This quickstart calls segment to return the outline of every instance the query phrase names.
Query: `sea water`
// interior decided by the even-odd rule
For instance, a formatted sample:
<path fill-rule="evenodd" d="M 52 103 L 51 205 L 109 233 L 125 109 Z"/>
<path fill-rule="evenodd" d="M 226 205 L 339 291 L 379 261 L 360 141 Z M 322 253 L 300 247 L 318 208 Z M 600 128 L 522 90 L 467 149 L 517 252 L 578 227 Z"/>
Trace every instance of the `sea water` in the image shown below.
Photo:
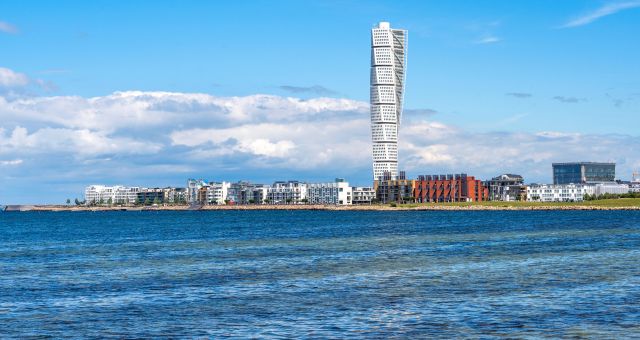
<path fill-rule="evenodd" d="M 392 211 L 388 212 L 362 211 L 145 211 L 141 212 L 42 212 L 0 213 L 0 337 L 211 337 L 260 337 L 379 338 L 398 337 L 445 338 L 558 337 L 619 338 L 640 336 L 640 211 Z"/>

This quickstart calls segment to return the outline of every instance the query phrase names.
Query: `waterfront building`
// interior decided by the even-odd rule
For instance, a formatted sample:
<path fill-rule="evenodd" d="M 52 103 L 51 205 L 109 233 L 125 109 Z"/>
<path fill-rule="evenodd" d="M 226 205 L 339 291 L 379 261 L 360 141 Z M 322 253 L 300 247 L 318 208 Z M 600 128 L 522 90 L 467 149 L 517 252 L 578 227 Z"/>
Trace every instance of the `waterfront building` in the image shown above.
<path fill-rule="evenodd" d="M 380 22 L 371 32 L 371 65 L 370 86 L 371 128 L 373 148 L 373 180 L 380 180 L 384 172 L 389 172 L 394 180 L 398 178 L 398 133 L 402 115 L 407 56 L 407 30 L 393 29 L 388 22 Z"/>
<path fill-rule="evenodd" d="M 583 184 L 596 183 L 611 182 L 615 181 L 615 163 L 582 162 L 576 162 L 572 163 L 552 163 L 553 173 L 553 184 Z"/>
<path fill-rule="evenodd" d="M 171 203 L 175 203 L 177 204 L 182 203 L 186 203 L 187 193 L 187 192 L 186 188 L 178 187 L 168 187 L 163 189 L 164 193 L 164 202 Z"/>
<path fill-rule="evenodd" d="M 527 201 L 556 202 L 576 202 L 583 201 L 585 195 L 597 197 L 602 195 L 609 194 L 619 195 L 629 193 L 632 189 L 629 184 L 624 184 L 611 182 L 609 183 L 583 184 L 532 184 L 527 189 Z"/>
<path fill-rule="evenodd" d="M 276 181 L 272 186 L 267 188 L 267 199 L 270 204 L 283 204 L 300 203 L 307 199 L 307 185 L 308 184 L 290 180 L 291 181 Z"/>
<path fill-rule="evenodd" d="M 323 183 L 307 183 L 307 201 L 311 204 L 345 205 L 352 205 L 352 187 L 348 186 L 350 184 L 343 179 L 336 178 L 335 182 Z"/>
<path fill-rule="evenodd" d="M 161 204 L 169 202 L 165 197 L 165 191 L 160 188 L 142 188 L 137 194 L 136 203 L 141 204 L 149 205 L 150 204 Z"/>
<path fill-rule="evenodd" d="M 262 204 L 267 197 L 268 190 L 269 186 L 262 184 L 251 184 L 247 182 L 242 182 L 238 190 L 236 190 L 237 194 L 237 204 Z"/>
<path fill-rule="evenodd" d="M 495 201 L 517 201 L 526 199 L 526 188 L 524 185 L 524 181 L 522 176 L 514 174 L 503 174 L 483 183 L 488 190 L 488 200 Z"/>
<path fill-rule="evenodd" d="M 587 184 L 532 184 L 527 187 L 527 201 L 548 202 L 579 202 L 584 200 L 585 195 L 594 195 L 596 186 Z"/>
<path fill-rule="evenodd" d="M 204 195 L 201 189 L 206 187 L 209 185 L 202 179 L 188 179 L 187 184 L 187 202 L 191 204 L 197 203 L 201 204 L 206 201 L 206 188 Z"/>
<path fill-rule="evenodd" d="M 421 203 L 434 202 L 470 202 L 483 201 L 487 200 L 489 192 L 487 188 L 483 185 L 482 181 L 478 180 L 473 176 L 469 176 L 466 174 L 450 174 L 446 175 L 420 175 L 416 181 L 413 195 L 416 201 Z"/>
<path fill-rule="evenodd" d="M 162 188 L 145 188 L 137 187 L 113 186 L 93 185 L 85 188 L 85 200 L 86 204 L 116 204 L 171 203 L 181 203 L 186 202 L 187 190 L 183 188 L 168 187 Z"/>
<path fill-rule="evenodd" d="M 136 203 L 143 204 L 156 204 L 179 203 L 186 203 L 186 188 L 164 187 L 166 188 L 141 188 L 136 196 Z"/>
<path fill-rule="evenodd" d="M 213 204 L 225 204 L 225 200 L 227 199 L 228 191 L 230 187 L 230 183 L 222 181 L 224 182 L 209 182 L 206 188 L 206 203 L 210 205 Z"/>
<path fill-rule="evenodd" d="M 414 201 L 414 196 L 415 180 L 410 180 L 406 179 L 405 171 L 401 171 L 396 179 L 393 179 L 391 172 L 384 172 L 380 180 L 374 180 L 374 188 L 377 201 L 384 203 Z"/>
<path fill-rule="evenodd" d="M 84 198 L 86 204 L 104 204 L 108 203 L 117 204 L 132 204 L 137 202 L 137 194 L 142 190 L 138 187 L 127 187 L 119 185 L 114 186 L 92 185 L 85 188 Z"/>
<path fill-rule="evenodd" d="M 597 196 L 608 194 L 612 194 L 617 195 L 626 194 L 630 192 L 630 184 L 612 182 L 610 183 L 599 183 L 594 185 L 595 188 L 593 193 Z"/>
<path fill-rule="evenodd" d="M 373 187 L 352 187 L 352 204 L 371 204 L 376 198 L 376 192 Z"/>

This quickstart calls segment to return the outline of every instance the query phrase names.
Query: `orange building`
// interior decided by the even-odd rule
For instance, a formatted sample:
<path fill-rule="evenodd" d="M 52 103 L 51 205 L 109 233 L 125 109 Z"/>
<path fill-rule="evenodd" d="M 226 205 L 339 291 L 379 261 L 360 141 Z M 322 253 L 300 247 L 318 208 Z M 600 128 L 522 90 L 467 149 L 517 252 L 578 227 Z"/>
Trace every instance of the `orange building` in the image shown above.
<path fill-rule="evenodd" d="M 464 202 L 485 201 L 488 197 L 488 190 L 480 180 L 476 180 L 473 176 L 468 176 L 465 174 L 458 174 L 454 175 L 423 175 L 419 176 L 414 185 L 414 192 L 413 196 L 417 202 Z"/>

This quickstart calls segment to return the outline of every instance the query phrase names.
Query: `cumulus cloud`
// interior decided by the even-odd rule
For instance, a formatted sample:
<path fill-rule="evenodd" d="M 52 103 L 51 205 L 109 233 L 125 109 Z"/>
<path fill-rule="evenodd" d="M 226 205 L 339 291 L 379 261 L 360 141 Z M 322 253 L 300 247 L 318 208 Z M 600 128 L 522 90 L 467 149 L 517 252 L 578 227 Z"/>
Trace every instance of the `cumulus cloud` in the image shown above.
<path fill-rule="evenodd" d="M 626 1 L 609 3 L 604 5 L 597 9 L 567 22 L 560 27 L 562 28 L 569 28 L 583 26 L 591 23 L 603 17 L 615 14 L 621 11 L 640 7 L 640 0 L 636 0 L 632 1 Z"/>
<path fill-rule="evenodd" d="M 32 188 L 37 191 L 46 182 L 66 189 L 72 182 L 78 192 L 88 183 L 122 183 L 132 185 L 181 185 L 189 176 L 199 176 L 214 180 L 228 180 L 268 178 L 264 181 L 287 178 L 331 180 L 334 176 L 345 176 L 354 184 L 371 184 L 371 141 L 368 104 L 360 101 L 322 97 L 305 100 L 299 98 L 265 95 L 222 97 L 196 93 L 126 91 L 90 98 L 75 96 L 31 96 L 9 97 L 0 94 L 0 157 L 3 176 L 12 180 L 0 181 L 0 186 L 28 182 L 39 183 Z M 587 134 L 545 131 L 535 133 L 515 132 L 473 132 L 454 125 L 438 122 L 432 109 L 407 110 L 400 131 L 400 165 L 409 175 L 466 172 L 484 179 L 506 172 L 523 174 L 527 180 L 543 182 L 551 180 L 550 163 L 557 161 L 616 161 L 622 178 L 640 160 L 640 137 L 627 135 Z M 504 122 L 512 123 L 527 116 L 523 113 L 509 118 Z"/>
<path fill-rule="evenodd" d="M 30 133 L 26 128 L 19 126 L 13 129 L 11 133 L 7 133 L 4 129 L 0 129 L 0 154 L 5 153 L 37 153 L 72 153 L 81 156 L 107 154 L 126 154 L 155 153 L 161 149 L 161 145 L 128 138 L 118 137 L 110 137 L 106 133 L 80 129 L 42 128 Z"/>
<path fill-rule="evenodd" d="M 29 78 L 25 74 L 19 73 L 7 68 L 0 67 L 0 87 L 8 88 L 21 87 L 27 86 L 29 83 Z"/>
<path fill-rule="evenodd" d="M 444 171 L 458 172 L 463 171 L 485 178 L 504 172 L 514 172 L 524 175 L 528 180 L 549 181 L 551 177 L 551 162 L 594 160 L 595 161 L 615 161 L 618 165 L 618 177 L 626 178 L 640 157 L 640 151 L 635 151 L 640 145 L 640 137 L 636 136 L 609 134 L 588 134 L 547 131 L 535 133 L 496 132 L 476 133 L 451 128 L 445 125 L 423 122 L 404 130 L 400 148 L 405 168 L 415 173 L 438 173 Z M 621 148 L 620 144 L 628 147 Z"/>
<path fill-rule="evenodd" d="M 17 34 L 19 31 L 17 27 L 7 22 L 1 21 L 0 22 L 0 32 L 2 32 L 10 34 Z"/>

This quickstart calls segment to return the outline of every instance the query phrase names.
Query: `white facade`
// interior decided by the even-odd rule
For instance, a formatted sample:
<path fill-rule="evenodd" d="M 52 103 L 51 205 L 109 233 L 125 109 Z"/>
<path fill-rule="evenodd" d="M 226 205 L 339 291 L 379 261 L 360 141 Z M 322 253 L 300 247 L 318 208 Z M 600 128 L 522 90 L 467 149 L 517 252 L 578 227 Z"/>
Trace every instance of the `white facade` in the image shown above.
<path fill-rule="evenodd" d="M 630 192 L 630 187 L 628 184 L 608 183 L 600 183 L 595 185 L 595 195 L 598 196 L 605 194 L 626 194 Z"/>
<path fill-rule="evenodd" d="M 527 201 L 554 202 L 573 202 L 583 201 L 585 194 L 593 195 L 595 191 L 595 186 L 591 185 L 575 184 L 560 184 L 556 185 L 548 184 L 544 184 L 540 185 L 531 185 L 527 187 Z"/>
<path fill-rule="evenodd" d="M 370 204 L 376 197 L 376 193 L 373 187 L 352 187 L 352 204 Z"/>
<path fill-rule="evenodd" d="M 307 184 L 296 181 L 290 181 L 286 182 L 275 182 L 272 186 L 267 189 L 267 198 L 271 204 L 280 204 L 301 203 L 303 199 L 307 199 Z"/>
<path fill-rule="evenodd" d="M 197 179 L 188 179 L 187 186 L 187 202 L 190 203 L 194 203 L 198 202 L 198 191 L 202 188 L 208 186 L 208 185 L 204 180 L 200 179 L 196 180 Z"/>
<path fill-rule="evenodd" d="M 92 185 L 85 188 L 85 200 L 87 204 L 96 203 L 106 203 L 121 204 L 136 203 L 137 199 L 137 194 L 142 190 L 138 187 L 111 186 L 97 185 Z"/>
<path fill-rule="evenodd" d="M 231 184 L 227 182 L 210 182 L 207 187 L 207 204 L 225 204 L 225 199 L 227 199 L 228 190 Z"/>
<path fill-rule="evenodd" d="M 350 187 L 348 182 L 342 181 L 338 181 L 330 183 L 311 183 L 307 184 L 307 198 L 309 203 L 314 204 L 350 205 L 352 204 L 352 188 Z"/>
<path fill-rule="evenodd" d="M 406 68 L 407 30 L 391 29 L 389 22 L 380 22 L 376 28 L 372 29 L 371 36 L 371 66 L 370 91 L 371 113 L 371 127 L 373 147 L 373 174 L 374 180 L 378 179 L 386 172 L 390 172 L 392 180 L 398 177 L 398 132 L 401 120 Z"/>

